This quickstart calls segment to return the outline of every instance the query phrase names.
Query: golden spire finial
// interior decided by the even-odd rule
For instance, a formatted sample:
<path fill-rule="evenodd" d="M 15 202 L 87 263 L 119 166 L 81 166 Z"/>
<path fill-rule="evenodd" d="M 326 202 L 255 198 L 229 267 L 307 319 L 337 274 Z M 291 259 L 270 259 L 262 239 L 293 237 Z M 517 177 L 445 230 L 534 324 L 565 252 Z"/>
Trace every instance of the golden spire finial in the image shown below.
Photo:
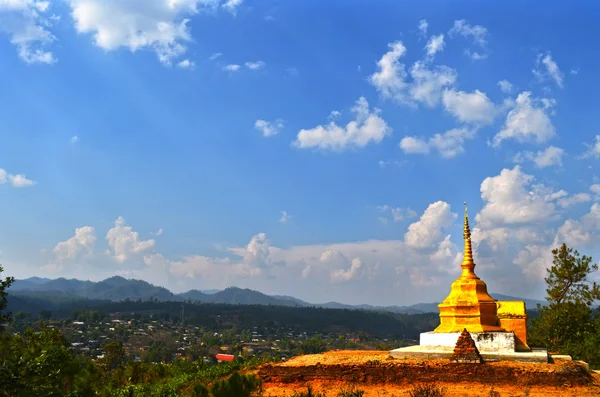
<path fill-rule="evenodd" d="M 468 211 L 467 204 L 468 203 L 464 202 L 464 230 L 463 234 L 464 240 L 464 257 L 463 262 L 461 266 L 463 269 L 463 275 L 467 275 L 474 274 L 474 269 L 475 265 L 473 261 L 472 249 L 471 242 L 471 236 L 469 224 L 468 219 Z"/>

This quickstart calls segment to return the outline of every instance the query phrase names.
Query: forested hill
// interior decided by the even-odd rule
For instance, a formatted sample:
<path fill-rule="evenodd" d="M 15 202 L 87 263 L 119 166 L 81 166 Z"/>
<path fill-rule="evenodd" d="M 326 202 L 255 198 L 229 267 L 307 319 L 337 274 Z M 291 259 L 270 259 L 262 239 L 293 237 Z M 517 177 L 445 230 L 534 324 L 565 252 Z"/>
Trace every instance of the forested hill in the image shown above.
<path fill-rule="evenodd" d="M 219 291 L 206 291 L 192 290 L 179 294 L 175 294 L 165 288 L 153 285 L 141 280 L 127 279 L 117 276 L 98 282 L 59 278 L 54 280 L 36 277 L 23 280 L 16 280 L 9 290 L 10 295 L 30 300 L 30 302 L 37 301 L 39 305 L 53 306 L 67 304 L 70 300 L 75 301 L 85 300 L 94 301 L 112 301 L 116 302 L 125 300 L 160 301 L 179 301 L 220 304 L 269 305 L 300 307 L 314 307 L 344 309 L 360 309 L 391 312 L 395 313 L 412 314 L 431 312 L 438 313 L 437 303 L 421 303 L 409 306 L 392 306 L 350 305 L 334 302 L 330 302 L 318 304 L 306 302 L 290 296 L 270 296 L 254 290 L 232 287 Z M 506 296 L 491 293 L 498 300 L 524 300 L 530 310 L 535 308 L 541 301 Z"/>

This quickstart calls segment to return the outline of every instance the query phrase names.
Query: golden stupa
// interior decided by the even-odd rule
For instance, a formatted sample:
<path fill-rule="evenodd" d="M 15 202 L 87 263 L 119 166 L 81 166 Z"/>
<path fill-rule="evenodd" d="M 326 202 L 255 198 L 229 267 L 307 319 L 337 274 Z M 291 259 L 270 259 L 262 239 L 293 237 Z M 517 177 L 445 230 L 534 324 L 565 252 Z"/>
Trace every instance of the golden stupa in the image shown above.
<path fill-rule="evenodd" d="M 471 235 L 468 220 L 467 208 L 465 202 L 464 225 L 464 258 L 461 265 L 462 273 L 460 277 L 452 283 L 451 292 L 443 302 L 438 305 L 440 312 L 440 325 L 433 331 L 439 333 L 446 333 L 461 332 L 465 329 L 470 332 L 499 332 L 507 331 L 500 326 L 497 311 L 497 301 L 488 294 L 486 283 L 474 274 L 475 264 L 473 260 L 471 241 Z"/>

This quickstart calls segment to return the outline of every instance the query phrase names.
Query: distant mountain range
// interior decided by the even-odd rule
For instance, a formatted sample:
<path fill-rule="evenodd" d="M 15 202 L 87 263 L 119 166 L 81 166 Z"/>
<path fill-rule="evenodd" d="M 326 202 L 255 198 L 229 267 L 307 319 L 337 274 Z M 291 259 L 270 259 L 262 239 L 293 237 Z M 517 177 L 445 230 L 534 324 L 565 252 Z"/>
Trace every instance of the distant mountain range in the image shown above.
<path fill-rule="evenodd" d="M 22 280 L 16 280 L 8 291 L 16 296 L 28 296 L 42 299 L 51 297 L 66 300 L 70 299 L 79 300 L 83 299 L 98 300 L 120 301 L 128 299 L 132 300 L 185 301 L 239 305 L 273 305 L 293 307 L 316 307 L 342 309 L 357 309 L 385 311 L 406 314 L 413 314 L 431 312 L 438 312 L 438 303 L 423 303 L 407 306 L 395 306 L 349 305 L 336 302 L 330 302 L 319 304 L 309 303 L 290 296 L 274 295 L 267 295 L 257 291 L 232 287 L 221 290 L 191 290 L 184 293 L 174 294 L 166 288 L 156 286 L 144 281 L 115 276 L 99 282 L 95 282 L 61 278 L 51 279 L 34 277 Z M 528 309 L 534 309 L 538 303 L 544 305 L 544 301 L 514 297 L 495 293 L 490 294 L 498 300 L 524 300 Z"/>

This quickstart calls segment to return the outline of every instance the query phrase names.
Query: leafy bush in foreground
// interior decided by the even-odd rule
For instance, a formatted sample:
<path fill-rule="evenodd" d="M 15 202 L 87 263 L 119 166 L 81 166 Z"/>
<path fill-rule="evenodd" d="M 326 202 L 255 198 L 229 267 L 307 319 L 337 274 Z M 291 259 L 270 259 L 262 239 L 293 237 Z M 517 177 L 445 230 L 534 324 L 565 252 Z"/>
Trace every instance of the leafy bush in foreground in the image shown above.
<path fill-rule="evenodd" d="M 409 391 L 409 397 L 445 397 L 447 394 L 446 389 L 432 384 L 425 384 L 421 385 L 416 385 L 413 389 Z"/>

